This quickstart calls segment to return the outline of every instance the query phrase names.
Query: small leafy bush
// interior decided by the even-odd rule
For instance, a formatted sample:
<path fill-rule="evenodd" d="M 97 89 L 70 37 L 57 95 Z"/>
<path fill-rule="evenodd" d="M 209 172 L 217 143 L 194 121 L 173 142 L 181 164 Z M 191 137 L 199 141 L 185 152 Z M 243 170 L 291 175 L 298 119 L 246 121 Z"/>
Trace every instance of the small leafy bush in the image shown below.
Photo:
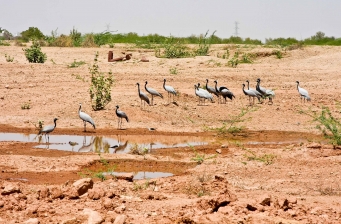
<path fill-rule="evenodd" d="M 253 62 L 252 59 L 253 56 L 251 54 L 245 53 L 242 55 L 241 63 L 252 63 Z"/>
<path fill-rule="evenodd" d="M 170 74 L 174 74 L 174 75 L 178 74 L 178 71 L 176 67 L 172 67 L 169 69 L 170 73 Z"/>
<path fill-rule="evenodd" d="M 208 55 L 211 44 L 210 41 L 214 35 L 215 31 L 216 32 L 215 30 L 211 36 L 211 38 L 207 38 L 208 32 L 208 30 L 205 35 L 200 37 L 199 41 L 199 45 L 197 49 L 195 51 L 195 55 L 198 56 L 204 56 Z"/>
<path fill-rule="evenodd" d="M 38 42 L 36 41 L 35 40 L 30 48 L 23 49 L 24 52 L 27 59 L 30 63 L 44 63 L 47 59 L 47 58 L 46 54 L 41 51 L 41 48 Z"/>
<path fill-rule="evenodd" d="M 236 51 L 233 57 L 234 58 L 232 58 L 228 61 L 228 65 L 234 68 L 236 68 L 239 63 L 240 63 L 239 56 L 239 51 Z"/>
<path fill-rule="evenodd" d="M 282 52 L 279 50 L 274 50 L 273 52 L 274 56 L 275 54 L 278 59 L 284 58 L 283 57 Z"/>
<path fill-rule="evenodd" d="M 252 119 L 250 118 L 242 118 L 245 116 L 249 113 L 258 110 L 255 108 L 241 108 L 241 110 L 239 114 L 235 115 L 230 115 L 230 119 L 229 119 L 224 122 L 223 123 L 221 127 L 215 128 L 211 128 L 205 127 L 204 129 L 208 130 L 212 130 L 216 132 L 217 132 L 217 134 L 222 136 L 228 134 L 232 134 L 234 135 L 243 131 L 245 127 L 237 125 L 239 123 L 241 123 L 247 120 Z"/>
<path fill-rule="evenodd" d="M 333 115 L 328 107 L 324 106 L 322 106 L 322 111 L 321 109 L 320 113 L 312 111 L 301 111 L 299 112 L 309 116 L 312 117 L 314 122 L 317 122 L 316 128 L 321 131 L 325 138 L 329 139 L 330 143 L 334 145 L 334 146 L 338 145 L 337 146 L 341 145 L 341 124 L 339 120 L 333 116 Z"/>
<path fill-rule="evenodd" d="M 10 43 L 6 41 L 4 41 L 0 39 L 0 46 L 10 46 Z"/>
<path fill-rule="evenodd" d="M 92 106 L 92 107 L 95 111 L 104 109 L 107 104 L 112 101 L 111 96 L 111 88 L 113 84 L 114 80 L 113 78 L 112 71 L 108 72 L 108 76 L 106 76 L 101 72 L 99 71 L 98 60 L 98 52 L 96 52 L 94 63 L 90 68 L 89 66 L 89 71 L 91 75 L 91 84 L 89 90 Z"/>
<path fill-rule="evenodd" d="M 21 109 L 24 109 L 22 110 L 26 109 L 30 109 L 31 108 L 30 103 L 31 102 L 25 102 L 25 103 L 21 105 Z"/>
<path fill-rule="evenodd" d="M 276 159 L 276 155 L 272 154 L 264 154 L 260 156 L 257 156 L 255 152 L 251 151 L 252 150 L 244 149 L 248 152 L 245 154 L 244 153 L 244 157 L 248 159 L 247 160 L 251 161 L 255 161 L 262 162 L 266 165 L 270 165 L 273 164 L 275 159 Z"/>
<path fill-rule="evenodd" d="M 13 62 L 14 58 L 15 57 L 11 57 L 10 55 L 5 54 L 6 61 L 9 62 Z"/>
<path fill-rule="evenodd" d="M 75 68 L 85 64 L 87 64 L 83 61 L 78 61 L 77 63 L 76 59 L 74 59 L 74 63 L 73 61 L 69 66 L 68 64 L 68 68 Z"/>
<path fill-rule="evenodd" d="M 165 49 L 162 52 L 160 48 L 156 49 L 155 50 L 155 55 L 156 57 L 165 58 L 181 58 L 190 57 L 191 55 L 191 53 L 187 47 L 172 37 L 167 39 L 166 40 L 161 46 L 161 48 Z"/>

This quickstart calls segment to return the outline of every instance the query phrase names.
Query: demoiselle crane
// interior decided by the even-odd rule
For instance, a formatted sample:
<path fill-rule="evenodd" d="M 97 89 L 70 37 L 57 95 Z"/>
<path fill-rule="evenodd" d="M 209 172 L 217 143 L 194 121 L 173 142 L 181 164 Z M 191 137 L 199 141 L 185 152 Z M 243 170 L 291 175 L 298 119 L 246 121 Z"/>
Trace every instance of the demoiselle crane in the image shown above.
<path fill-rule="evenodd" d="M 215 82 L 215 89 L 218 95 L 218 103 L 221 103 L 220 98 L 221 95 L 224 99 L 226 104 L 226 97 L 230 98 L 232 101 L 232 99 L 234 96 L 232 92 L 230 91 L 229 90 L 227 87 L 223 86 L 217 87 L 217 80 L 213 81 Z"/>
<path fill-rule="evenodd" d="M 246 81 L 248 84 L 248 90 L 254 92 L 257 96 L 258 101 L 261 102 L 260 99 L 262 96 L 262 94 L 255 89 L 249 87 L 249 80 L 246 80 Z"/>
<path fill-rule="evenodd" d="M 306 99 L 306 101 L 311 101 L 311 99 L 309 95 L 308 91 L 303 88 L 302 89 L 299 85 L 299 81 L 296 81 L 297 85 L 297 89 L 301 97 L 301 102 L 303 97 L 304 103 Z"/>
<path fill-rule="evenodd" d="M 219 96 L 215 88 L 208 86 L 208 81 L 210 80 L 206 79 L 206 90 L 210 93 L 216 95 L 218 99 Z"/>
<path fill-rule="evenodd" d="M 143 104 L 144 104 L 143 109 L 145 106 L 146 101 L 148 105 L 150 105 L 150 101 L 147 95 L 148 94 L 146 94 L 140 90 L 140 84 L 138 83 L 135 84 L 138 86 L 138 91 L 139 97 L 141 101 L 141 110 L 142 108 L 142 101 L 144 101 Z"/>
<path fill-rule="evenodd" d="M 81 111 L 81 107 L 82 107 L 80 103 L 79 110 L 79 116 L 83 122 L 84 124 L 84 132 L 86 132 L 86 124 L 87 122 L 91 124 L 92 125 L 94 129 L 96 129 L 95 124 L 93 120 L 89 115 L 84 112 Z"/>
<path fill-rule="evenodd" d="M 175 90 L 172 86 L 166 85 L 166 79 L 164 79 L 163 88 L 167 91 L 168 95 L 168 103 L 170 100 L 172 94 L 173 96 L 173 103 L 174 101 L 174 96 L 176 96 L 176 94 L 177 94 Z"/>
<path fill-rule="evenodd" d="M 259 77 L 257 80 L 256 90 L 261 93 L 264 98 L 269 98 L 269 103 L 273 104 L 273 101 L 272 100 L 275 96 L 275 92 L 272 90 L 261 87 L 260 84 L 261 81 Z"/>
<path fill-rule="evenodd" d="M 154 89 L 149 87 L 147 87 L 148 82 L 146 80 L 145 82 L 145 90 L 150 94 L 151 94 L 152 97 L 151 104 L 154 105 L 153 102 L 153 98 L 154 96 L 158 96 L 162 98 L 163 98 L 162 94 L 161 94 Z"/>
<path fill-rule="evenodd" d="M 46 139 L 46 134 L 48 138 L 48 140 L 47 142 L 49 142 L 49 133 L 50 133 L 54 130 L 56 126 L 56 122 L 58 119 L 59 118 L 54 118 L 54 125 L 48 125 L 44 127 L 39 131 L 38 135 L 43 134 L 45 134 L 45 141 Z"/>
<path fill-rule="evenodd" d="M 126 119 L 127 122 L 129 122 L 129 119 L 125 112 L 121 111 L 120 109 L 119 111 L 119 107 L 120 106 L 116 105 L 116 114 L 118 118 L 118 129 L 121 129 L 122 127 L 122 118 Z"/>
<path fill-rule="evenodd" d="M 213 98 L 211 94 L 207 91 L 200 88 L 196 85 L 194 85 L 195 89 L 195 93 L 199 98 L 199 106 L 201 102 L 201 99 L 204 99 L 204 104 L 205 106 L 205 101 L 206 99 L 210 99 L 212 101 Z"/>
<path fill-rule="evenodd" d="M 249 96 L 249 101 L 250 105 L 254 105 L 254 98 L 256 97 L 258 98 L 259 96 L 253 91 L 249 90 L 245 90 L 245 85 L 244 83 L 242 84 L 243 88 L 242 89 L 245 95 L 248 96 Z M 251 96 L 253 99 L 253 104 L 251 104 Z"/>

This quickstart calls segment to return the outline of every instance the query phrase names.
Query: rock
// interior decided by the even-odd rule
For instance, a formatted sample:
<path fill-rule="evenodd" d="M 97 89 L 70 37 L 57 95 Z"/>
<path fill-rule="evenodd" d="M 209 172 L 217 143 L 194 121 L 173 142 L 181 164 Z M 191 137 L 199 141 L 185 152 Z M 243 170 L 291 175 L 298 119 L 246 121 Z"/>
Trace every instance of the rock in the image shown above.
<path fill-rule="evenodd" d="M 216 174 L 218 175 L 215 175 L 215 180 L 222 181 L 226 180 L 226 178 L 224 176 L 220 175 Z"/>
<path fill-rule="evenodd" d="M 113 208 L 113 203 L 111 199 L 109 198 L 105 198 L 102 202 L 102 206 L 104 209 L 108 209 L 108 210 Z"/>
<path fill-rule="evenodd" d="M 92 199 L 93 200 L 97 200 L 103 197 L 105 197 L 105 192 L 102 188 L 96 187 L 98 188 L 90 189 L 88 192 L 88 198 Z"/>
<path fill-rule="evenodd" d="M 3 195 L 9 195 L 15 193 L 20 193 L 20 189 L 18 185 L 15 185 L 11 183 L 7 184 L 6 184 L 2 192 L 0 193 Z"/>
<path fill-rule="evenodd" d="M 322 148 L 321 144 L 317 143 L 311 143 L 307 145 L 307 148 L 319 149 Z"/>
<path fill-rule="evenodd" d="M 44 187 L 38 191 L 39 193 L 39 199 L 41 199 L 49 197 L 50 194 L 49 189 L 50 188 Z"/>
<path fill-rule="evenodd" d="M 28 217 L 37 217 L 37 213 L 39 206 L 37 205 L 29 205 L 26 209 L 26 213 Z"/>
<path fill-rule="evenodd" d="M 4 201 L 0 201 L 0 208 L 4 207 L 4 203 L 5 205 Z"/>
<path fill-rule="evenodd" d="M 284 211 L 288 211 L 287 210 L 292 208 L 293 207 L 289 206 L 289 201 L 285 198 L 279 198 L 278 201 L 278 203 L 281 209 L 283 209 Z"/>
<path fill-rule="evenodd" d="M 271 202 L 271 196 L 267 195 L 265 196 L 263 196 L 261 201 L 260 204 L 264 206 L 270 206 Z"/>
<path fill-rule="evenodd" d="M 86 223 L 91 224 L 99 224 L 103 222 L 104 220 L 100 214 L 99 212 L 92 210 L 88 208 L 86 208 L 83 210 L 83 214 L 87 215 L 88 217 L 88 222 Z"/>
<path fill-rule="evenodd" d="M 38 219 L 36 218 L 32 218 L 28 219 L 28 220 L 23 223 L 25 224 L 39 224 L 40 223 Z"/>
<path fill-rule="evenodd" d="M 121 213 L 124 211 L 125 211 L 126 208 L 124 204 L 121 205 L 115 208 L 115 212 L 120 214 Z"/>
<path fill-rule="evenodd" d="M 213 214 L 208 214 L 200 217 L 198 221 L 199 221 L 199 223 L 207 224 L 210 223 L 229 223 L 229 219 L 224 215 L 221 213 L 211 213 Z"/>
<path fill-rule="evenodd" d="M 222 145 L 221 144 L 221 148 L 228 148 L 228 145 L 224 145 L 226 144 Z"/>
<path fill-rule="evenodd" d="M 247 204 L 246 207 L 249 211 L 256 211 L 257 209 L 257 207 L 250 205 L 252 204 Z"/>
<path fill-rule="evenodd" d="M 124 224 L 126 219 L 126 215 L 118 215 L 115 220 L 114 223 L 115 224 Z"/>
<path fill-rule="evenodd" d="M 65 196 L 66 197 L 69 199 L 78 199 L 79 197 L 77 189 L 73 187 L 69 187 L 71 188 L 66 188 L 68 189 L 64 190 L 64 193 L 63 193 Z"/>
<path fill-rule="evenodd" d="M 55 199 L 60 198 L 60 199 L 64 198 L 64 195 L 61 189 L 57 187 L 52 187 L 50 190 L 50 194 L 52 199 Z"/>
<path fill-rule="evenodd" d="M 226 215 L 230 214 L 230 215 L 234 214 L 233 210 L 231 206 L 223 206 L 219 208 L 218 211 L 218 212 L 222 213 Z"/>
<path fill-rule="evenodd" d="M 121 174 L 120 174 L 114 176 L 118 179 L 126 180 L 132 182 L 133 180 L 134 174 L 132 173 L 123 173 Z"/>
<path fill-rule="evenodd" d="M 216 149 L 216 152 L 220 154 L 222 153 L 222 150 L 220 149 Z"/>
<path fill-rule="evenodd" d="M 63 224 L 78 224 L 79 223 L 79 219 L 78 221 L 76 217 L 73 217 L 73 218 L 66 220 L 64 220 L 60 223 Z"/>
<path fill-rule="evenodd" d="M 73 183 L 73 185 L 77 191 L 79 196 L 80 196 L 86 193 L 88 190 L 93 188 L 93 180 L 90 178 L 85 178 L 81 179 Z"/>

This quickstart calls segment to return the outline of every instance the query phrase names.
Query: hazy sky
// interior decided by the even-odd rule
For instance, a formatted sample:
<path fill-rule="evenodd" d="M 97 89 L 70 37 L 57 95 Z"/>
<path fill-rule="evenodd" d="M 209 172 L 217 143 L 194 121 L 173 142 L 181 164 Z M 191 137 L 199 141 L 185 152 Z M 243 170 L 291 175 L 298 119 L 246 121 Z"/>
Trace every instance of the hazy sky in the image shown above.
<path fill-rule="evenodd" d="M 109 25 L 111 30 L 116 30 L 120 33 L 136 32 L 140 35 L 154 34 L 155 33 L 166 36 L 189 36 L 202 34 L 209 30 L 209 34 L 216 30 L 216 35 L 222 38 L 227 38 L 235 34 L 235 21 L 239 22 L 239 37 L 266 40 L 264 38 L 293 37 L 299 40 L 307 38 L 322 30 L 327 36 L 341 37 L 341 0 L 238 0 L 234 1 L 222 0 L 142 0 L 111 0 L 53 0 L 0 0 L 0 27 L 6 29 L 14 35 L 28 29 L 30 27 L 37 27 L 46 35 L 50 35 L 52 30 L 58 29 L 58 34 L 69 34 L 73 27 L 83 34 L 92 32 L 96 33 L 105 31 Z"/>

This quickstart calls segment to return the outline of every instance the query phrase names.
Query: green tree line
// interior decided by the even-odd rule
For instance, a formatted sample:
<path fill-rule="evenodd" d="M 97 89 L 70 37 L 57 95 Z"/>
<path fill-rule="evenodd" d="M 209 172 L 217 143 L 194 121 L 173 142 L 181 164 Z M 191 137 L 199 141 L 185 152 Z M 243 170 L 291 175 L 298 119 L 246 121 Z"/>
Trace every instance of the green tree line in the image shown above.
<path fill-rule="evenodd" d="M 144 48 L 153 48 L 154 45 L 159 44 L 164 44 L 171 38 L 173 42 L 176 42 L 182 44 L 200 44 L 204 40 L 209 40 L 209 44 L 242 44 L 265 45 L 277 45 L 285 47 L 293 45 L 330 45 L 341 46 L 341 38 L 329 37 L 325 35 L 325 33 L 319 31 L 314 35 L 303 40 L 298 40 L 294 38 L 267 38 L 264 44 L 261 40 L 248 38 L 243 38 L 236 36 L 232 36 L 228 38 L 221 38 L 215 35 L 215 32 L 207 38 L 207 34 L 193 35 L 186 37 L 173 37 L 175 36 L 168 37 L 157 34 L 139 35 L 133 32 L 127 33 L 113 33 L 109 32 L 93 33 L 85 33 L 83 34 L 74 28 L 70 31 L 69 35 L 62 34 L 58 35 L 57 30 L 52 31 L 50 35 L 45 35 L 36 27 L 29 27 L 28 29 L 20 33 L 20 37 L 15 37 L 5 29 L 0 30 L 5 34 L 0 37 L 3 40 L 15 39 L 22 42 L 26 42 L 34 40 L 39 41 L 41 46 L 75 47 L 96 47 L 104 45 L 114 46 L 115 43 L 128 43 L 137 45 Z"/>

